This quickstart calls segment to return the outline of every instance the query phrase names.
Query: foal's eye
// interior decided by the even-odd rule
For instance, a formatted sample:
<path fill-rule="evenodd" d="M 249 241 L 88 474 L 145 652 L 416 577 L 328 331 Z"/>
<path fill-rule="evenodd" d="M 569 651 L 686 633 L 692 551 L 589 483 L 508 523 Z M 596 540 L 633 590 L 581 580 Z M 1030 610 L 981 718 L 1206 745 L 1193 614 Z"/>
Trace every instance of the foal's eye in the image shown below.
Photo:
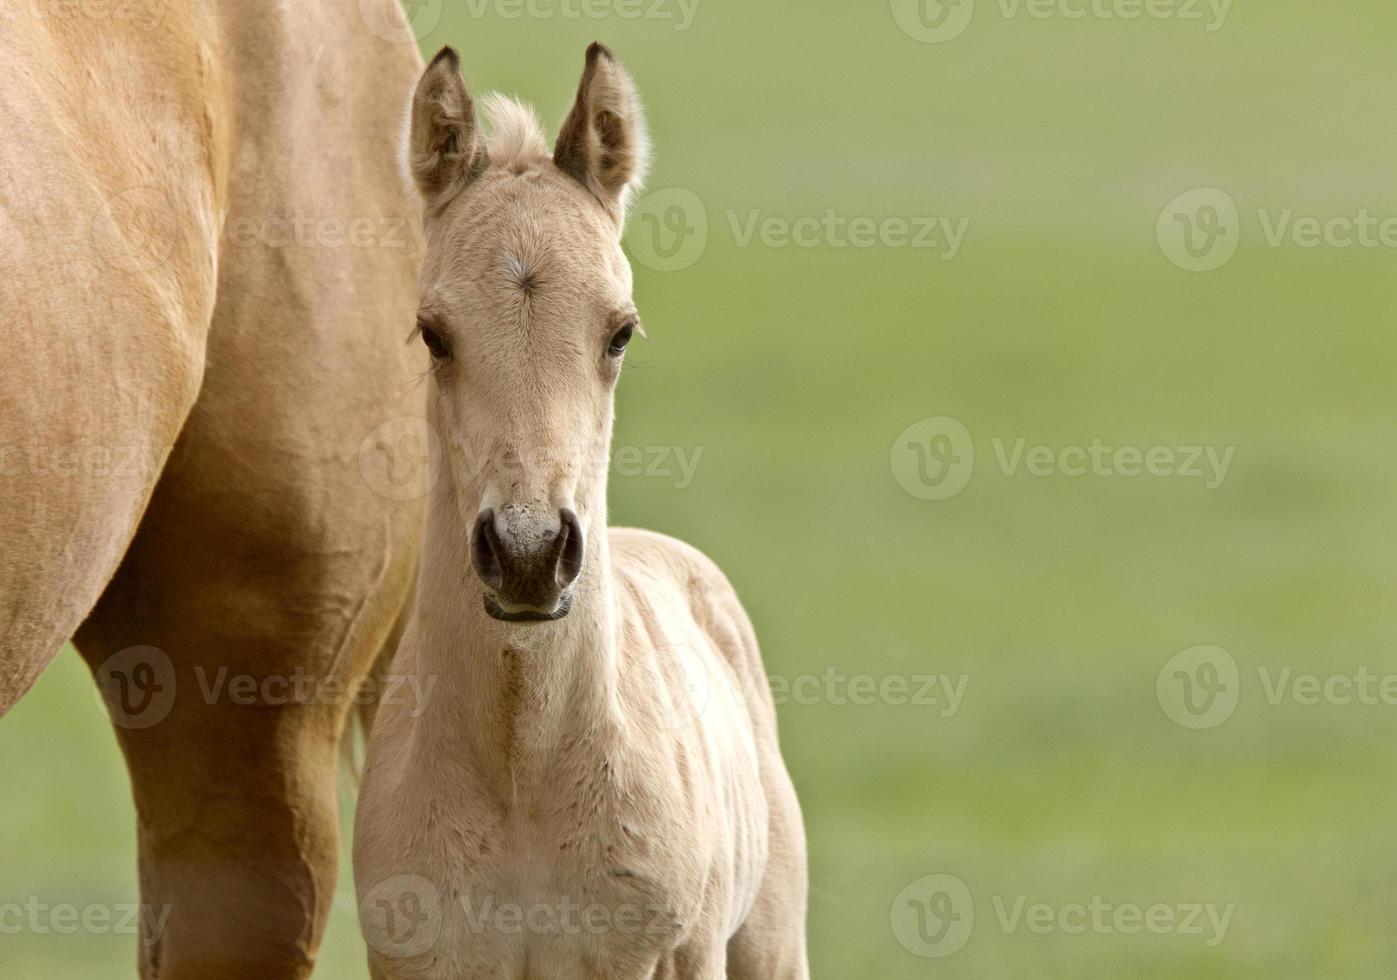
<path fill-rule="evenodd" d="M 446 343 L 439 333 L 424 321 L 419 321 L 418 330 L 426 347 L 433 358 L 437 360 L 443 360 L 450 357 L 450 350 Z"/>
<path fill-rule="evenodd" d="M 612 336 L 608 346 L 608 353 L 613 356 L 620 356 L 630 341 L 635 329 L 634 321 L 629 321 Z"/>

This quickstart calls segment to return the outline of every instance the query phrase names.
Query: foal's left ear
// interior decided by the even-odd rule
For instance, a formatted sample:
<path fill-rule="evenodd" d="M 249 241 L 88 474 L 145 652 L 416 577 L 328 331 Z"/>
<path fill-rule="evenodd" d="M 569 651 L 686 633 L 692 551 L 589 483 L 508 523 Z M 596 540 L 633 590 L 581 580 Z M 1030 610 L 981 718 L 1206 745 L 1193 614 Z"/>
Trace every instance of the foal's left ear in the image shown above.
<path fill-rule="evenodd" d="M 649 142 L 638 94 L 629 73 L 604 45 L 594 42 L 587 50 L 585 67 L 575 102 L 560 131 L 554 154 L 556 165 L 587 187 L 619 224 L 623 220 L 629 196 L 643 180 L 648 163 Z"/>

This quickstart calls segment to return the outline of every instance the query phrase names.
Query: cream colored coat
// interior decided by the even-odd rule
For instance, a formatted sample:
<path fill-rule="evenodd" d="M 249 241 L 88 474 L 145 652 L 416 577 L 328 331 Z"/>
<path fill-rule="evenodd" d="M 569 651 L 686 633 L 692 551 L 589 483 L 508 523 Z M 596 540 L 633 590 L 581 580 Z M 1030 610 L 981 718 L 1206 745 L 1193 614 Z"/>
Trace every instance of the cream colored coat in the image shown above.
<path fill-rule="evenodd" d="M 529 111 L 499 99 L 487 106 L 495 128 L 488 144 L 477 133 L 473 105 L 449 48 L 427 69 L 414 100 L 408 158 L 429 207 L 420 314 L 422 329 L 436 355 L 428 409 L 446 450 L 431 498 L 418 597 L 395 666 L 435 692 L 423 705 L 383 708 L 371 736 L 356 825 L 355 868 L 374 977 L 449 980 L 805 980 L 806 869 L 799 805 L 779 752 L 775 715 L 753 629 L 731 587 L 715 565 L 691 547 L 654 533 L 607 528 L 605 491 L 614 393 L 622 357 L 614 348 L 619 323 L 634 323 L 630 271 L 619 245 L 625 201 L 643 169 L 646 148 L 640 110 L 629 76 L 604 48 L 592 46 L 575 106 L 550 157 Z M 586 541 L 580 577 L 559 596 L 552 621 L 526 624 L 499 621 L 504 600 L 472 573 L 471 528 L 479 513 L 508 512 L 517 535 L 553 533 L 560 510 L 575 512 Z"/>

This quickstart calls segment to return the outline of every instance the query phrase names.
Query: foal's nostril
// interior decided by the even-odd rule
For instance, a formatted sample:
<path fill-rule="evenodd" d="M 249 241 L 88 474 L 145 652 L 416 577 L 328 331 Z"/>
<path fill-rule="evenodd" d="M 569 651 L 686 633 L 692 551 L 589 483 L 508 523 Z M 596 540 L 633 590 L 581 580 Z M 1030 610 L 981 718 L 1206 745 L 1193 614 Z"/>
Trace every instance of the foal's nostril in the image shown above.
<path fill-rule="evenodd" d="M 575 513 L 566 507 L 560 511 L 561 529 L 555 544 L 556 564 L 556 580 L 559 588 L 565 588 L 577 579 L 581 571 L 584 552 L 584 541 L 582 531 Z"/>
<path fill-rule="evenodd" d="M 527 512 L 506 507 L 500 527 L 493 509 L 484 509 L 477 517 L 469 543 L 471 565 L 487 591 L 486 604 L 503 602 L 517 610 L 557 613 L 533 618 L 562 618 L 571 600 L 562 595 L 580 575 L 584 552 L 584 537 L 579 520 L 571 510 L 561 509 L 556 532 L 540 528 Z"/>
<path fill-rule="evenodd" d="M 500 558 L 501 552 L 500 543 L 495 527 L 495 517 L 493 509 L 486 509 L 479 514 L 471 536 L 470 549 L 472 564 L 483 583 L 493 589 L 501 589 L 503 582 L 503 571 Z"/>

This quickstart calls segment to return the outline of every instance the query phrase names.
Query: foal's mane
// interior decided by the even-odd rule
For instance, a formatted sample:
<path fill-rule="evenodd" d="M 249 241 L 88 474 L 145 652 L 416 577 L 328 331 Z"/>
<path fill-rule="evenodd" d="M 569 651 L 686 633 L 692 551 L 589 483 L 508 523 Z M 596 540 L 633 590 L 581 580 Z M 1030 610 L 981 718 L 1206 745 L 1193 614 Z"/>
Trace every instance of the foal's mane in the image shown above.
<path fill-rule="evenodd" d="M 543 128 L 534 108 L 514 97 L 497 92 L 488 92 L 481 98 L 482 110 L 488 130 L 486 144 L 491 164 L 506 167 L 526 167 L 531 164 L 547 160 L 549 155 Z"/>

